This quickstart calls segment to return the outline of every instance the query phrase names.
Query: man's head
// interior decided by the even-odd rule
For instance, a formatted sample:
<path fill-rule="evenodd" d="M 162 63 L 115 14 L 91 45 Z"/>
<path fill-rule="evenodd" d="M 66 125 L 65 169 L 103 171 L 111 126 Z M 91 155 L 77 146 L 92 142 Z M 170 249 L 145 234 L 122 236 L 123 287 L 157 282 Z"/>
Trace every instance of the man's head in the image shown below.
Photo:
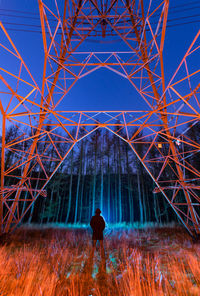
<path fill-rule="evenodd" d="M 101 211 L 98 207 L 95 212 L 97 215 L 100 215 Z"/>

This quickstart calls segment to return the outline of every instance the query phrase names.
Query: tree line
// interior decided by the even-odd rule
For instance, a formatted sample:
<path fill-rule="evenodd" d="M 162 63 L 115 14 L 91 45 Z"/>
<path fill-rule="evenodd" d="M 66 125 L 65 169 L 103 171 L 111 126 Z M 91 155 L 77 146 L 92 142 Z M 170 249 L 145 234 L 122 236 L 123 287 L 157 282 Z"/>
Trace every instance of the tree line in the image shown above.
<path fill-rule="evenodd" d="M 176 220 L 176 216 L 168 203 L 161 194 L 154 194 L 153 191 L 155 185 L 151 178 L 133 152 L 128 144 L 115 135 L 104 129 L 98 129 L 91 135 L 81 141 L 77 145 L 70 153 L 64 164 L 54 176 L 47 187 L 47 192 L 48 198 L 41 198 L 37 200 L 32 211 L 29 221 L 43 223 L 57 222 L 62 223 L 87 223 L 97 207 L 101 209 L 103 215 L 108 222 L 113 223 L 120 223 L 125 222 L 130 223 L 137 222 L 141 223 L 152 222 L 162 223 Z M 140 149 L 144 149 L 142 145 Z"/>
<path fill-rule="evenodd" d="M 164 198 L 161 193 L 152 193 L 155 185 L 141 163 L 133 152 L 128 144 L 115 135 L 104 129 L 98 129 L 89 136 L 78 143 L 73 149 L 62 165 L 47 185 L 47 197 L 41 197 L 33 204 L 23 222 L 46 223 L 56 222 L 61 223 L 87 223 L 97 207 L 101 209 L 103 215 L 108 222 L 113 223 L 120 223 L 124 222 L 131 223 L 137 222 L 142 223 L 150 222 L 165 223 L 173 221 L 177 221 L 177 217 L 167 201 Z M 199 124 L 188 130 L 188 136 L 198 143 L 199 137 Z M 7 132 L 6 141 L 10 141 L 17 137 L 17 128 L 11 126 Z M 5 168 L 8 168 L 13 162 L 14 154 L 7 150 L 5 157 Z M 191 162 L 197 162 L 200 168 L 198 154 L 194 154 Z M 53 168 L 52 164 L 47 168 L 50 173 Z M 140 144 L 139 149 L 145 149 L 144 145 Z"/>

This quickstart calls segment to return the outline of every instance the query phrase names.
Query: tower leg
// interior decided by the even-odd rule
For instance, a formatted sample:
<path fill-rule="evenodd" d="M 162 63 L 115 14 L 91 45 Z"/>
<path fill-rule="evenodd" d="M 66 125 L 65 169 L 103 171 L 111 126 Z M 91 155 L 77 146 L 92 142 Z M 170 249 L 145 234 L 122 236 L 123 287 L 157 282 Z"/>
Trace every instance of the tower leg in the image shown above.
<path fill-rule="evenodd" d="M 2 116 L 2 141 L 1 158 L 1 185 L 0 202 L 0 236 L 3 232 L 3 206 L 4 188 L 4 174 L 5 156 L 5 138 L 6 120 L 6 116 L 4 110 L 3 112 L 3 108 L 1 105 L 3 113 Z"/>

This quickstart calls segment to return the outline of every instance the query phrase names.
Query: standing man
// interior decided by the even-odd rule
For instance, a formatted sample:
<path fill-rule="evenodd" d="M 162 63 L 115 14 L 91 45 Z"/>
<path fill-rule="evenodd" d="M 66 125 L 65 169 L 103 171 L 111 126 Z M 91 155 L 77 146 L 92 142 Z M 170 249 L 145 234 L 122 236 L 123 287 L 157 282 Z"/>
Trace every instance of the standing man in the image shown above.
<path fill-rule="evenodd" d="M 105 256 L 103 242 L 103 231 L 105 228 L 105 222 L 102 216 L 100 216 L 101 212 L 101 211 L 98 207 L 95 212 L 95 216 L 92 216 L 90 223 L 90 225 L 93 231 L 92 239 L 93 241 L 93 249 L 92 251 L 94 255 L 94 252 L 97 241 L 98 240 L 100 241 L 101 255 L 102 258 L 105 258 Z"/>

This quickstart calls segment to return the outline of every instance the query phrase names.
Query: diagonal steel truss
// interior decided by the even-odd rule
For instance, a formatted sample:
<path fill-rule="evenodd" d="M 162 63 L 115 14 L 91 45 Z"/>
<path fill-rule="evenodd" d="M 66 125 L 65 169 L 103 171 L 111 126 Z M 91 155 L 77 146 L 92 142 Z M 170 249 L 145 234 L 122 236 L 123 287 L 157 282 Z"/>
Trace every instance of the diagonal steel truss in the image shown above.
<path fill-rule="evenodd" d="M 43 1 L 39 0 L 39 6 L 44 52 L 43 78 L 40 88 L 37 84 L 2 23 L 0 23 L 1 37 L 0 52 L 5 61 L 0 68 L 0 107 L 2 118 L 1 180 L 0 209 L 0 225 L 1 233 L 13 230 L 20 222 L 39 195 L 46 196 L 45 186 L 77 143 L 99 128 L 105 128 L 127 142 L 155 183 L 154 193 L 161 192 L 191 235 L 200 235 L 199 205 L 200 171 L 190 159 L 199 152 L 200 146 L 199 141 L 188 137 L 188 130 L 199 123 L 199 88 L 200 64 L 196 62 L 199 58 L 200 44 L 200 31 L 198 32 L 170 81 L 166 86 L 164 72 L 163 51 L 167 20 L 169 0 L 161 1 L 157 6 L 153 1 L 133 0 L 73 0 L 55 1 L 54 8 L 50 8 Z M 130 107 L 134 111 L 63 111 L 61 106 L 71 88 L 82 78 L 101 68 L 106 68 L 127 79 L 147 105 L 144 110 L 134 110 L 136 104 L 134 100 Z M 85 50 L 88 38 L 99 41 L 103 38 L 111 40 L 119 39 L 123 41 L 125 51 L 106 52 Z M 7 137 L 6 128 L 11 123 L 18 134 L 11 139 Z M 7 155 L 12 155 L 12 163 L 4 163 Z M 9 64 L 13 64 L 10 71 Z M 141 152 L 141 143 L 144 147 Z"/>

